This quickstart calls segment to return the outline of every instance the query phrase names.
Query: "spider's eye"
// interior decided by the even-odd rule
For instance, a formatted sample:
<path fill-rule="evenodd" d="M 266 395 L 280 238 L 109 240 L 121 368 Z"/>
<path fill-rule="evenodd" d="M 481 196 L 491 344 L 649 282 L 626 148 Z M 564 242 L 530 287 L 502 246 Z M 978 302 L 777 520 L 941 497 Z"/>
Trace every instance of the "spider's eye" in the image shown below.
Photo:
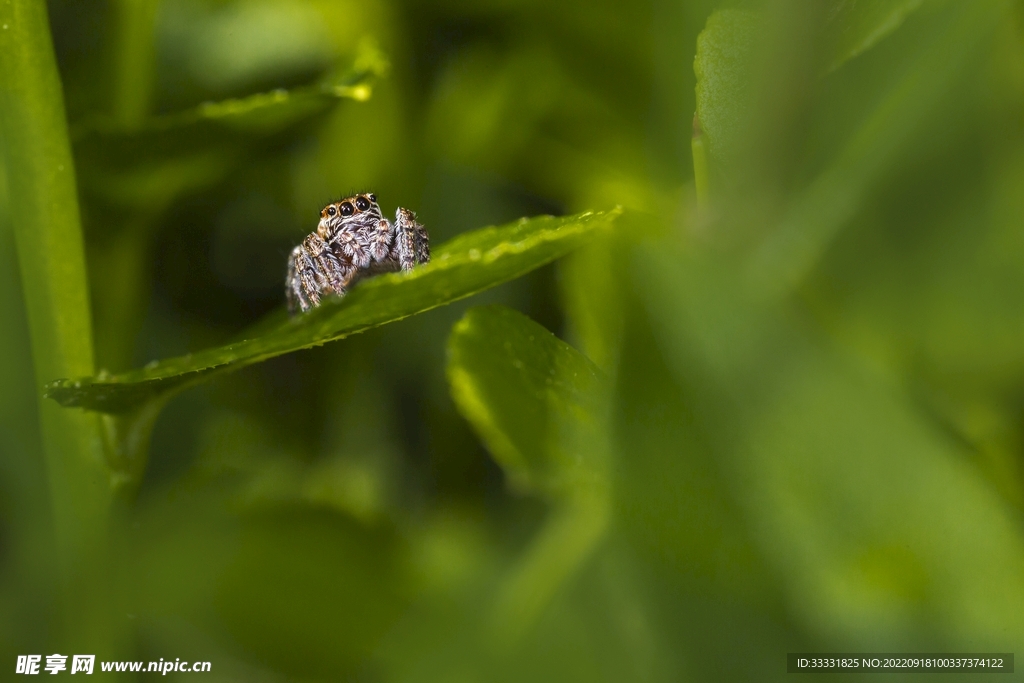
<path fill-rule="evenodd" d="M 370 206 L 369 201 L 364 197 L 360 196 L 355 200 L 355 205 L 358 210 L 363 211 L 367 210 Z"/>
<path fill-rule="evenodd" d="M 336 210 L 334 206 L 329 206 L 326 210 L 326 211 L 329 216 L 333 216 L 336 214 Z"/>
<path fill-rule="evenodd" d="M 378 202 L 375 194 L 370 194 L 369 196 L 369 200 L 374 203 Z"/>
<path fill-rule="evenodd" d="M 352 215 L 354 209 L 353 208 L 352 204 L 348 202 L 343 202 L 340 207 L 340 211 L 343 216 L 348 216 Z"/>

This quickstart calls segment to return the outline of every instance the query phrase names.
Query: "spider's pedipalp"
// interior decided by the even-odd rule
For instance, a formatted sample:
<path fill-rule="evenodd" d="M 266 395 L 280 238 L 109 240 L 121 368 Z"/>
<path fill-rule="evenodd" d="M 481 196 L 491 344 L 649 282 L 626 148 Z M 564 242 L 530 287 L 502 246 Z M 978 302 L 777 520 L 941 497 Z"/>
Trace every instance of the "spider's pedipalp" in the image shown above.
<path fill-rule="evenodd" d="M 286 284 L 286 294 L 288 301 L 289 311 L 293 313 L 297 310 L 305 311 L 319 304 L 319 289 L 313 261 L 303 245 L 294 248 L 290 256 Z"/>
<path fill-rule="evenodd" d="M 378 222 L 376 227 L 371 234 L 369 240 L 369 247 L 371 258 L 376 262 L 383 262 L 388 258 L 391 248 L 393 239 L 391 223 L 382 217 Z"/>
<path fill-rule="evenodd" d="M 360 232 L 346 229 L 338 230 L 329 245 L 339 261 L 357 269 L 365 268 L 369 263 L 371 258 L 366 239 Z"/>

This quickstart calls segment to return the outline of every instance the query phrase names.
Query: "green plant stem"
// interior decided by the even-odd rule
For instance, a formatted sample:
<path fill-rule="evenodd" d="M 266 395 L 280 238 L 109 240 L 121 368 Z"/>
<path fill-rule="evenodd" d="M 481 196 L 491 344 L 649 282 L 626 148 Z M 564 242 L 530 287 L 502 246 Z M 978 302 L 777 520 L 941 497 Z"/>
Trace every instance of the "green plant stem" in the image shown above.
<path fill-rule="evenodd" d="M 159 6 L 158 0 L 116 0 L 115 7 L 117 29 L 114 56 L 115 87 L 113 101 L 113 114 L 117 123 L 127 129 L 137 129 L 150 111 L 155 53 L 153 38 L 156 16 Z"/>
<path fill-rule="evenodd" d="M 100 417 L 90 412 L 65 410 L 42 398 L 42 385 L 53 378 L 90 374 L 94 370 L 91 325 L 86 270 L 73 163 L 69 142 L 61 89 L 44 0 L 6 0 L 0 3 L 0 130 L 8 173 L 9 209 L 15 235 L 32 342 L 41 423 L 57 543 L 66 581 L 82 571 L 83 561 L 104 544 L 111 500 Z"/>
<path fill-rule="evenodd" d="M 610 496 L 607 487 L 603 486 L 556 505 L 522 557 L 499 587 L 491 615 L 491 634 L 496 654 L 510 653 L 535 623 L 558 591 L 583 565 L 592 554 L 606 532 L 610 511 Z"/>
<path fill-rule="evenodd" d="M 150 281 L 147 275 L 151 261 L 152 227 L 157 211 L 140 211 L 124 217 L 122 225 L 108 225 L 102 239 L 90 243 L 89 261 L 93 268 L 108 275 L 94 281 L 97 326 L 96 359 L 104 369 L 124 370 L 129 367 L 143 311 L 147 305 Z M 114 32 L 111 67 L 114 85 L 111 104 L 112 120 L 120 131 L 137 131 L 146 121 L 151 109 L 155 60 L 154 33 L 159 0 L 116 0 L 113 4 Z"/>

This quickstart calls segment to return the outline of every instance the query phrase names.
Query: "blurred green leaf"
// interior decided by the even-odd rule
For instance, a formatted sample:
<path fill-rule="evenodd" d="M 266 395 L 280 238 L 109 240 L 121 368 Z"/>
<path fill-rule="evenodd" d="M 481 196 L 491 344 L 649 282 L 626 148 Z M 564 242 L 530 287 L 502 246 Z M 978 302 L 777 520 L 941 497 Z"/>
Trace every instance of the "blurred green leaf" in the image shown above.
<path fill-rule="evenodd" d="M 691 678 L 669 677 L 654 680 L 776 680 L 765 676 L 763 664 L 804 640 L 797 625 L 784 614 L 784 597 L 775 571 L 762 553 L 745 514 L 743 491 L 738 485 L 744 475 L 736 471 L 714 446 L 715 439 L 737 428 L 728 415 L 722 423 L 709 422 L 701 409 L 715 398 L 714 388 L 703 385 L 700 368 L 689 367 L 684 381 L 671 365 L 673 350 L 655 335 L 643 298 L 631 297 L 625 309 L 626 318 L 615 398 L 614 531 L 627 544 L 631 556 L 645 567 L 644 589 L 662 620 L 657 629 Z M 728 657 L 737 642 L 743 642 L 751 656 L 737 659 Z"/>
<path fill-rule="evenodd" d="M 913 403 L 847 359 L 815 349 L 806 349 L 751 425 L 737 453 L 750 473 L 749 500 L 764 551 L 785 572 L 791 594 L 801 594 L 796 607 L 812 632 L 831 631 L 837 638 L 872 643 L 881 623 L 891 630 L 886 642 L 911 644 L 927 628 L 949 646 L 970 640 L 985 648 L 1016 650 L 1024 633 L 1024 616 L 1015 606 L 1024 601 L 1024 543 L 1017 517 L 968 461 L 958 444 Z"/>
<path fill-rule="evenodd" d="M 338 99 L 368 100 L 372 93 L 374 79 L 384 74 L 388 67 L 386 60 L 378 51 L 368 49 L 348 72 L 312 85 L 290 89 L 281 89 L 213 102 L 205 102 L 192 109 L 176 113 L 154 116 L 144 120 L 138 129 L 126 129 L 111 120 L 100 119 L 75 131 L 79 140 L 94 135 L 109 139 L 120 135 L 132 137 L 145 133 L 167 133 L 180 130 L 183 135 L 196 135 L 207 122 L 229 129 L 256 134 L 270 134 L 323 110 Z"/>
<path fill-rule="evenodd" d="M 540 492 L 554 499 L 570 497 L 579 489 L 586 489 L 605 475 L 604 453 L 592 443 L 603 412 L 601 402 L 608 390 L 606 376 L 586 357 L 522 314 L 500 306 L 471 309 L 454 327 L 449 342 L 448 377 L 454 399 L 464 417 L 471 422 L 507 475 L 511 486 L 522 491 Z"/>
<path fill-rule="evenodd" d="M 754 57 L 764 57 L 765 39 L 774 27 L 766 22 L 766 16 L 758 12 L 744 9 L 723 9 L 710 16 L 704 29 L 698 37 L 694 68 L 696 76 L 696 106 L 698 139 L 706 140 L 711 154 L 724 162 L 733 162 L 743 142 L 742 135 L 754 110 L 756 89 L 753 78 L 757 72 Z M 860 54 L 900 27 L 906 17 L 921 5 L 922 0 L 838 0 L 830 12 L 822 35 L 828 72 L 834 70 L 847 61 Z"/>
<path fill-rule="evenodd" d="M 583 355 L 522 314 L 500 306 L 473 308 L 454 326 L 449 342 L 448 376 L 453 397 L 462 414 L 473 425 L 514 488 L 543 494 L 556 504 L 549 518 L 500 588 L 492 622 L 498 642 L 505 647 L 515 642 L 540 613 L 557 589 L 583 562 L 603 534 L 608 520 L 608 475 L 607 400 L 610 387 L 606 376 Z"/>
<path fill-rule="evenodd" d="M 696 110 L 699 128 L 712 155 L 724 160 L 730 160 L 736 155 L 740 130 L 750 110 L 751 60 L 760 24 L 759 14 L 749 10 L 727 9 L 716 12 L 709 17 L 705 28 L 698 37 L 694 68 L 696 76 Z"/>
<path fill-rule="evenodd" d="M 232 165 L 260 150 L 328 111 L 340 100 L 367 101 L 372 95 L 374 82 L 388 70 L 387 60 L 371 42 L 364 42 L 354 63 L 346 72 L 327 77 L 318 83 L 289 90 L 280 89 L 217 102 L 206 102 L 186 111 L 150 117 L 130 129 L 114 119 L 99 118 L 77 125 L 73 132 L 76 156 L 92 171 L 82 177 L 84 189 L 114 206 L 143 207 L 151 213 L 154 207 L 162 207 L 184 191 L 205 186 L 220 179 Z"/>
<path fill-rule="evenodd" d="M 686 259 L 677 247 L 663 242 L 640 250 L 636 272 L 660 341 L 671 352 L 669 363 L 680 383 L 700 378 L 700 391 L 708 400 L 696 407 L 694 420 L 705 426 L 710 445 L 733 471 L 749 525 L 763 553 L 783 575 L 795 609 L 810 631 L 867 647 L 884 642 L 916 647 L 925 634 L 948 647 L 972 637 L 982 648 L 1014 648 L 1024 630 L 1021 612 L 1012 607 L 1024 599 L 1024 539 L 1011 511 L 968 463 L 960 445 L 897 387 L 821 339 L 786 306 L 765 302 L 726 283 L 733 277 L 719 262 L 716 273 Z M 878 624 L 885 624 L 885 640 L 878 640 Z"/>
<path fill-rule="evenodd" d="M 884 60 L 887 76 L 864 84 L 847 74 L 848 81 L 820 85 L 857 91 L 856 100 L 841 100 L 832 111 L 827 108 L 837 97 L 823 97 L 822 110 L 814 112 L 833 133 L 827 144 L 812 138 L 818 146 L 806 152 L 816 158 L 827 155 L 809 178 L 780 198 L 786 209 L 751 260 L 756 288 L 779 293 L 798 284 L 840 230 L 849 223 L 868 192 L 915 143 L 920 143 L 919 132 L 941 107 L 953 86 L 971 78 L 1004 12 L 1004 4 L 996 0 L 969 3 L 941 1 L 918 13 L 912 30 L 900 33 L 907 39 L 882 57 L 875 50 L 871 57 Z M 752 60 L 772 56 L 761 44 L 761 15 L 743 10 L 723 10 L 712 15 L 697 41 L 696 74 L 697 113 L 713 158 L 730 178 L 750 173 L 749 165 L 766 164 L 761 183 L 771 192 L 784 169 L 776 157 L 794 156 L 795 151 L 765 153 L 772 148 L 769 138 L 780 133 L 774 128 L 808 112 L 787 112 L 787 103 L 774 101 L 770 87 L 756 99 L 751 98 L 765 85 L 752 82 L 753 75 L 778 78 L 780 83 L 788 83 L 783 77 L 754 70 Z M 782 113 L 788 118 L 766 127 L 760 123 Z M 829 76 L 831 80 L 844 75 L 845 70 Z M 799 71 L 785 78 L 799 80 Z"/>
<path fill-rule="evenodd" d="M 376 33 L 375 27 L 365 26 L 380 6 L 343 0 L 328 3 L 317 0 L 247 0 L 243 2 L 213 2 L 184 0 L 164 4 L 157 32 L 161 58 L 189 80 L 192 88 L 201 92 L 244 92 L 254 84 L 278 81 L 300 74 L 316 72 L 350 51 L 356 41 Z M 365 30 L 353 30 L 357 25 Z"/>
<path fill-rule="evenodd" d="M 272 662 L 276 668 L 323 680 L 344 680 L 345 674 L 362 668 L 379 640 L 401 616 L 406 603 L 399 540 L 390 526 L 364 527 L 344 517 L 298 506 L 267 514 L 249 516 L 242 525 L 231 564 L 219 578 L 214 605 L 219 618 L 233 638 L 262 659 Z M 253 595 L 267 596 L 266 600 L 253 601 Z"/>
<path fill-rule="evenodd" d="M 874 73 L 868 85 L 858 84 L 858 104 L 835 114 L 829 124 L 848 128 L 849 133 L 841 137 L 828 163 L 800 190 L 790 193 L 782 219 L 758 248 L 750 262 L 755 287 L 768 292 L 783 293 L 800 282 L 842 228 L 848 224 L 868 193 L 914 143 L 931 146 L 935 143 L 917 138 L 923 123 L 945 104 L 957 98 L 955 90 L 978 64 L 1003 14 L 1003 3 L 998 0 L 987 0 L 971 3 L 937 2 L 917 24 L 895 60 L 887 60 L 888 71 Z"/>
<path fill-rule="evenodd" d="M 828 70 L 833 71 L 847 61 L 867 50 L 900 27 L 908 15 L 920 7 L 924 0 L 839 0 L 838 6 L 834 8 L 826 26 L 826 37 L 831 53 Z"/>
<path fill-rule="evenodd" d="M 321 306 L 301 316 L 279 322 L 280 316 L 267 321 L 270 329 L 254 338 L 149 365 L 145 368 L 115 376 L 59 380 L 48 384 L 46 395 L 64 405 L 112 413 L 127 411 L 147 400 L 209 378 L 214 373 L 237 369 L 286 353 L 315 346 L 444 305 L 519 276 L 561 256 L 588 240 L 596 231 L 611 224 L 621 212 L 617 209 L 606 212 L 589 212 L 560 219 L 548 216 L 521 220 L 505 226 L 481 229 L 461 236 L 435 249 L 431 262 L 406 273 L 385 274 L 361 283 L 343 298 L 328 299 Z"/>
<path fill-rule="evenodd" d="M 1016 389 L 1024 375 L 1024 244 L 1020 227 L 1024 201 L 1019 188 L 1024 184 L 1024 147 L 1001 140 L 981 160 L 951 167 L 938 162 L 917 183 L 918 191 L 908 188 L 900 199 L 904 210 L 896 217 L 886 216 L 873 206 L 858 217 L 822 261 L 801 292 L 833 336 L 912 386 L 933 413 L 975 449 L 972 458 L 1007 500 L 1020 509 L 1024 506 Z M 972 135 L 980 125 L 977 104 L 971 115 L 958 122 L 962 135 Z M 936 202 L 933 187 L 942 187 L 947 201 Z M 901 236 L 907 232 L 916 236 L 912 241 Z"/>

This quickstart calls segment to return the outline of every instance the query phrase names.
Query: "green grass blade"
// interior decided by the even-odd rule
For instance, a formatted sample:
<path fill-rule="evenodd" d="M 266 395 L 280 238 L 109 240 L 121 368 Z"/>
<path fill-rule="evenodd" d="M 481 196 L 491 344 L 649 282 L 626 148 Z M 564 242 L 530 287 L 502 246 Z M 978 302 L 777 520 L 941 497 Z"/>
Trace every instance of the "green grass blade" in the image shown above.
<path fill-rule="evenodd" d="M 830 624 L 844 638 L 870 643 L 877 623 L 893 623 L 893 637 L 908 640 L 923 632 L 938 642 L 955 643 L 969 637 L 982 648 L 1011 647 L 1024 631 L 1024 614 L 1015 606 L 1024 601 L 1024 541 L 1017 512 L 1003 502 L 974 465 L 962 439 L 934 420 L 908 389 L 865 364 L 803 322 L 790 306 L 764 301 L 736 284 L 742 279 L 723 261 L 687 259 L 685 246 L 665 242 L 643 245 L 633 258 L 635 278 L 656 339 L 677 382 L 700 387 L 702 400 L 688 419 L 700 427 L 703 444 L 727 474 L 758 550 L 774 567 L 783 590 L 809 600 L 795 614 L 808 625 Z"/>
<path fill-rule="evenodd" d="M 752 287 L 774 294 L 784 294 L 800 283 L 868 195 L 916 141 L 921 125 L 937 110 L 950 105 L 949 97 L 958 84 L 973 76 L 1005 12 L 1006 3 L 999 0 L 981 0 L 972 3 L 936 2 L 918 12 L 902 31 L 905 43 L 891 54 L 899 57 L 885 63 L 884 79 L 879 68 L 861 99 L 863 104 L 833 115 L 849 130 L 827 161 L 798 192 L 792 193 L 778 222 L 751 257 Z M 756 181 L 768 195 L 775 191 L 771 174 L 783 172 L 775 165 L 757 181 L 758 141 L 773 134 L 758 129 L 767 113 L 756 108 L 773 100 L 762 94 L 757 100 L 758 46 L 771 37 L 772 27 L 765 16 L 747 10 L 727 9 L 712 14 L 699 38 L 695 64 L 697 109 L 712 164 L 734 183 Z M 831 59 L 848 59 L 878 43 L 883 36 L 899 27 L 918 5 L 910 1 L 897 3 L 856 3 L 832 18 L 826 41 Z M 777 165 L 780 154 L 761 151 L 761 161 Z"/>
<path fill-rule="evenodd" d="M 260 334 L 224 346 L 152 364 L 147 367 L 119 375 L 57 380 L 47 386 L 47 395 L 65 406 L 76 406 L 109 413 L 122 413 L 135 409 L 144 402 L 209 378 L 216 373 L 237 369 L 290 352 L 313 347 L 450 303 L 524 274 L 559 257 L 589 240 L 594 231 L 607 226 L 621 213 L 618 209 L 607 212 L 591 212 L 563 218 L 541 217 L 467 233 L 435 249 L 431 262 L 410 272 L 383 275 L 362 282 L 343 298 L 327 300 L 318 308 L 290 320 L 280 314 L 259 327 Z"/>
<path fill-rule="evenodd" d="M 745 120 L 751 115 L 750 93 L 756 71 L 752 60 L 757 53 L 758 44 L 770 29 L 766 15 L 754 11 L 730 8 L 718 11 L 710 16 L 704 29 L 698 37 L 694 68 L 697 79 L 696 90 L 697 112 L 704 136 L 698 136 L 696 125 L 694 137 L 710 147 L 711 154 L 728 163 L 745 141 L 740 139 Z M 923 0 L 859 0 L 839 4 L 828 17 L 823 30 L 823 73 L 834 71 L 846 62 L 868 50 L 900 27 L 908 16 L 920 7 Z"/>
<path fill-rule="evenodd" d="M 780 223 L 759 248 L 751 262 L 755 287 L 784 294 L 800 282 L 832 241 L 853 216 L 871 187 L 894 162 L 922 123 L 939 108 L 954 84 L 968 73 L 990 40 L 1002 16 L 1003 3 L 998 0 L 980 0 L 972 3 L 944 3 L 937 7 L 925 42 L 902 67 L 902 71 L 872 107 L 829 165 L 805 189 L 795 196 Z"/>
<path fill-rule="evenodd" d="M 8 174 L 10 218 L 13 224 L 31 334 L 35 370 L 40 386 L 47 378 L 93 373 L 92 335 L 86 270 L 73 163 L 64 112 L 62 91 L 50 37 L 45 3 L 41 0 L 11 0 L 0 5 L 0 129 Z M 66 562 L 87 553 L 104 529 L 109 495 L 101 426 L 98 416 L 60 410 L 49 401 L 41 401 L 40 412 L 57 535 Z"/>

